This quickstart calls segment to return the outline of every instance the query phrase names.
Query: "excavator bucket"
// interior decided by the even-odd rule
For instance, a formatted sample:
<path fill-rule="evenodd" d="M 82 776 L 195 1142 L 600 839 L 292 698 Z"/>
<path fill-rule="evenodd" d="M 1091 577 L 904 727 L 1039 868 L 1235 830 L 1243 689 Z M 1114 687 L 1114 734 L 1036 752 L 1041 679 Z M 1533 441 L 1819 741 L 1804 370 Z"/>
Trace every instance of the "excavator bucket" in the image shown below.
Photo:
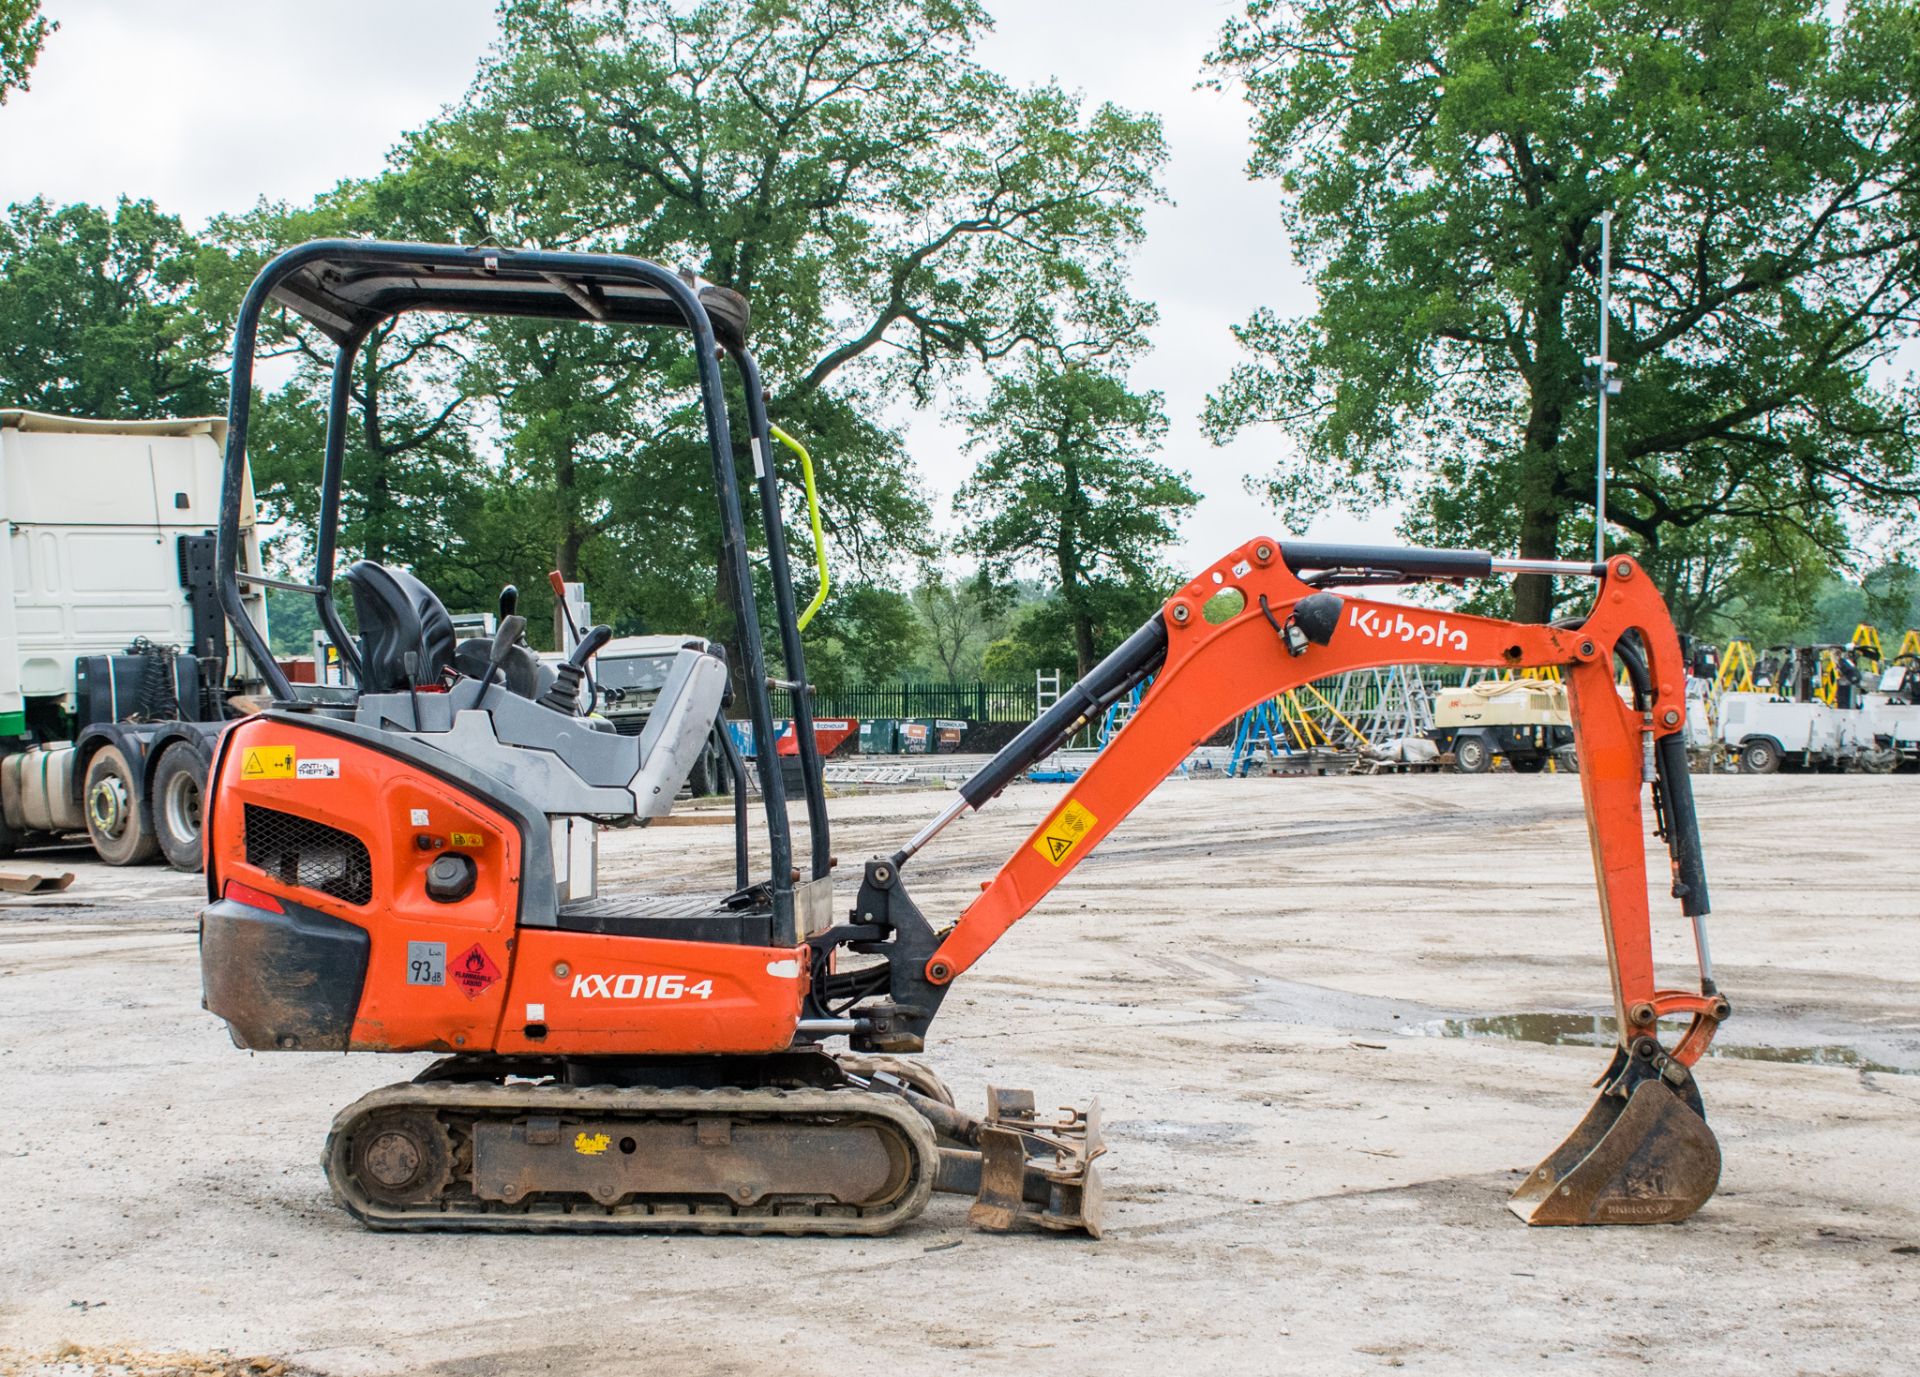
<path fill-rule="evenodd" d="M 1699 1110 L 1664 1081 L 1654 1076 L 1627 1087 L 1609 1084 L 1574 1131 L 1509 1198 L 1509 1208 L 1524 1222 L 1534 1225 L 1647 1224 L 1677 1222 L 1691 1215 L 1715 1192 L 1722 1161 L 1716 1138 Z"/>

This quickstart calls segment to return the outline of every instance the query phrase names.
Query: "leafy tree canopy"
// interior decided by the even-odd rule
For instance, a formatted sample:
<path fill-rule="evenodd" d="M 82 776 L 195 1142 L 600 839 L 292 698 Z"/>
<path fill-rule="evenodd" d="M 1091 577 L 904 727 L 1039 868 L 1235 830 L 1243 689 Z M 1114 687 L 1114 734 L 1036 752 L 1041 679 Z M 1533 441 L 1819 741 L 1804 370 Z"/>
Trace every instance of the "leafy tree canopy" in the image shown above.
<path fill-rule="evenodd" d="M 1410 537 L 1567 557 L 1592 541 L 1594 405 L 1582 390 L 1583 360 L 1596 347 L 1599 215 L 1615 212 L 1612 347 L 1626 389 L 1611 417 L 1609 515 L 1673 590 L 1699 580 L 1702 543 L 1733 537 L 1749 575 L 1800 578 L 1846 555 L 1859 519 L 1910 518 L 1920 491 L 1920 396 L 1869 378 L 1913 332 L 1920 303 L 1920 224 L 1914 190 L 1920 144 L 1920 10 L 1906 0 L 1861 0 L 1838 8 L 1806 0 L 1414 0 L 1253 0 L 1213 55 L 1220 74 L 1243 80 L 1256 117 L 1252 171 L 1282 182 L 1288 231 L 1312 271 L 1320 306 L 1305 319 L 1259 311 L 1237 332 L 1250 357 L 1209 401 L 1205 424 L 1221 440 L 1252 424 L 1277 423 L 1299 448 L 1254 485 L 1300 525 L 1335 500 L 1360 507 L 1404 497 Z M 1548 581 L 1521 579 L 1516 613 L 1542 621 L 1554 606 Z"/>
<path fill-rule="evenodd" d="M 502 37 L 463 101 L 401 143 L 381 178 L 340 186 L 308 208 L 265 207 L 220 226 L 232 262 L 230 302 L 268 251 L 322 232 L 613 250 L 683 265 L 749 296 L 771 414 L 814 452 L 837 584 L 888 583 L 901 562 L 931 553 L 924 498 L 890 416 L 899 402 L 923 403 L 967 370 L 996 366 L 1026 341 L 1107 337 L 1148 314 L 1125 294 L 1120 273 L 1165 156 L 1157 120 L 1002 79 L 972 56 L 986 15 L 963 0 L 810 0 L 697 4 L 506 0 Z M 629 628 L 716 630 L 718 524 L 684 336 L 438 322 L 396 324 L 356 372 L 356 406 L 378 408 L 379 434 L 362 424 L 349 442 L 349 475 L 395 494 L 393 509 L 364 500 L 350 517 L 351 550 L 404 552 L 431 583 L 459 562 L 524 585 L 550 566 L 587 580 L 597 615 Z M 290 327 L 283 346 L 303 355 L 298 377 L 281 402 L 289 473 L 314 474 L 328 354 Z M 796 465 L 776 450 L 785 496 L 800 513 Z M 283 491 L 288 518 L 312 529 L 289 480 Z M 425 509 L 416 536 L 398 511 Z M 799 550 L 800 597 L 812 591 Z"/>
<path fill-rule="evenodd" d="M 165 215 L 151 202 L 122 199 L 112 214 L 86 203 L 57 207 L 39 198 L 9 207 L 0 218 L 0 403 L 65 414 L 123 420 L 224 411 L 225 381 L 214 363 L 222 344 L 219 328 L 194 311 L 189 298 L 202 248 L 176 217 Z"/>
<path fill-rule="evenodd" d="M 1016 595 L 1013 589 L 995 584 L 984 569 L 976 569 L 971 576 L 951 577 L 930 566 L 912 590 L 911 601 L 920 626 L 923 664 L 932 677 L 950 682 L 979 678 L 984 671 L 983 658 L 989 645 L 1002 633 Z"/>
<path fill-rule="evenodd" d="M 924 635 L 909 598 L 896 589 L 860 582 L 833 594 L 807 632 L 807 656 L 809 675 L 820 689 L 831 692 L 851 684 L 871 682 L 893 676 L 903 665 L 911 663 Z"/>
<path fill-rule="evenodd" d="M 1152 458 L 1168 428 L 1158 393 L 1132 393 L 1118 372 L 1095 362 L 1061 362 L 1035 350 L 1026 356 L 1020 368 L 997 377 L 984 404 L 967 417 L 971 448 L 985 452 L 971 478 L 956 494 L 956 508 L 970 523 L 958 542 L 998 577 L 1019 570 L 1040 570 L 1057 580 L 1080 675 L 1095 664 L 1102 641 L 1124 636 L 1135 627 L 1113 628 L 1107 615 L 1116 589 L 1162 591 L 1170 580 L 1158 562 L 1159 554 L 1175 537 L 1179 520 L 1198 500 L 1185 477 Z"/>
<path fill-rule="evenodd" d="M 28 88 L 28 78 L 46 38 L 59 27 L 41 14 L 41 0 L 0 0 L 0 105 L 4 105 L 10 90 Z"/>

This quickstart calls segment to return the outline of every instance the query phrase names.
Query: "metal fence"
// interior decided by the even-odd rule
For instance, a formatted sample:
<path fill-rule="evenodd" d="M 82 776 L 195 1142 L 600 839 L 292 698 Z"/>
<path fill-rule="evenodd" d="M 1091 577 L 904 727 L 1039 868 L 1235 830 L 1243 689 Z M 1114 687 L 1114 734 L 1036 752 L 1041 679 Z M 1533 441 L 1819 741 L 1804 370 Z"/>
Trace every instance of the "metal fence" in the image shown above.
<path fill-rule="evenodd" d="M 927 718 L 963 719 L 975 722 L 1026 722 L 1038 715 L 1036 683 L 1030 679 L 1000 681 L 863 683 L 815 691 L 813 712 L 816 719 L 841 717 L 865 720 Z M 775 715 L 791 715 L 791 703 L 787 694 L 775 695 Z"/>
<path fill-rule="evenodd" d="M 815 719 L 850 718 L 862 720 L 930 718 L 964 719 L 973 722 L 1028 722 L 1039 715 L 1038 688 L 1033 680 L 952 682 L 903 681 L 859 683 L 814 692 Z M 1348 716 L 1376 714 L 1389 692 L 1390 670 L 1373 670 L 1315 680 L 1312 687 Z M 1419 676 L 1425 690 L 1456 686 L 1482 674 L 1451 667 L 1425 667 Z M 775 716 L 791 716 L 791 696 L 774 694 Z M 1061 675 L 1062 685 L 1072 682 L 1070 674 Z"/>

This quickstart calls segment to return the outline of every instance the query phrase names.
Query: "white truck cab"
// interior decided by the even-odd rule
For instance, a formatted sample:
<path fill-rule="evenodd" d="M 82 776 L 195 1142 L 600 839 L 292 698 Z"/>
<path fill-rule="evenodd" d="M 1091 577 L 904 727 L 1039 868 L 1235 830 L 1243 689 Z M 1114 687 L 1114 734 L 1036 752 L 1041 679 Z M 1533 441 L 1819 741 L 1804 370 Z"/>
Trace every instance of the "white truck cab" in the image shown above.
<path fill-rule="evenodd" d="M 7 532 L 8 558 L 0 563 L 0 849 L 11 849 L 40 835 L 86 831 L 103 857 L 118 864 L 146 860 L 164 848 L 175 864 L 198 863 L 198 786 L 213 739 L 230 716 L 233 694 L 257 688 L 262 676 L 237 648 L 230 651 L 214 578 L 214 530 L 218 523 L 227 423 L 218 417 L 131 421 L 74 418 L 0 408 L 0 516 Z M 241 494 L 245 569 L 262 573 L 251 481 Z M 173 784 L 176 836 L 162 836 L 157 773 L 165 765 Z M 265 633 L 265 588 L 255 582 L 246 593 L 247 614 Z"/>

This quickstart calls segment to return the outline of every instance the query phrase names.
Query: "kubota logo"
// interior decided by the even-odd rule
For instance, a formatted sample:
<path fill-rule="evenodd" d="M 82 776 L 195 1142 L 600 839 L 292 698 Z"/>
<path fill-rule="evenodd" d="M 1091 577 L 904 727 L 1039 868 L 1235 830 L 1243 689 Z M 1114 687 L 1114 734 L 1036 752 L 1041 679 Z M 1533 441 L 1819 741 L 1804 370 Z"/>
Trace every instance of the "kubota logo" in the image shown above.
<path fill-rule="evenodd" d="M 684 998 L 707 1000 L 712 994 L 712 981 L 705 978 L 690 983 L 684 973 L 663 973 L 643 975 L 635 973 L 617 975 L 579 973 L 574 976 L 571 993 L 574 998 L 598 998 L 622 1000 L 678 1000 Z"/>
<path fill-rule="evenodd" d="M 1363 633 L 1375 638 L 1444 649 L 1468 650 L 1468 639 L 1465 631 L 1457 627 L 1450 627 L 1444 617 L 1428 621 L 1418 612 L 1414 618 L 1408 618 L 1405 610 L 1387 610 L 1354 602 L 1348 604 L 1350 624 Z"/>

